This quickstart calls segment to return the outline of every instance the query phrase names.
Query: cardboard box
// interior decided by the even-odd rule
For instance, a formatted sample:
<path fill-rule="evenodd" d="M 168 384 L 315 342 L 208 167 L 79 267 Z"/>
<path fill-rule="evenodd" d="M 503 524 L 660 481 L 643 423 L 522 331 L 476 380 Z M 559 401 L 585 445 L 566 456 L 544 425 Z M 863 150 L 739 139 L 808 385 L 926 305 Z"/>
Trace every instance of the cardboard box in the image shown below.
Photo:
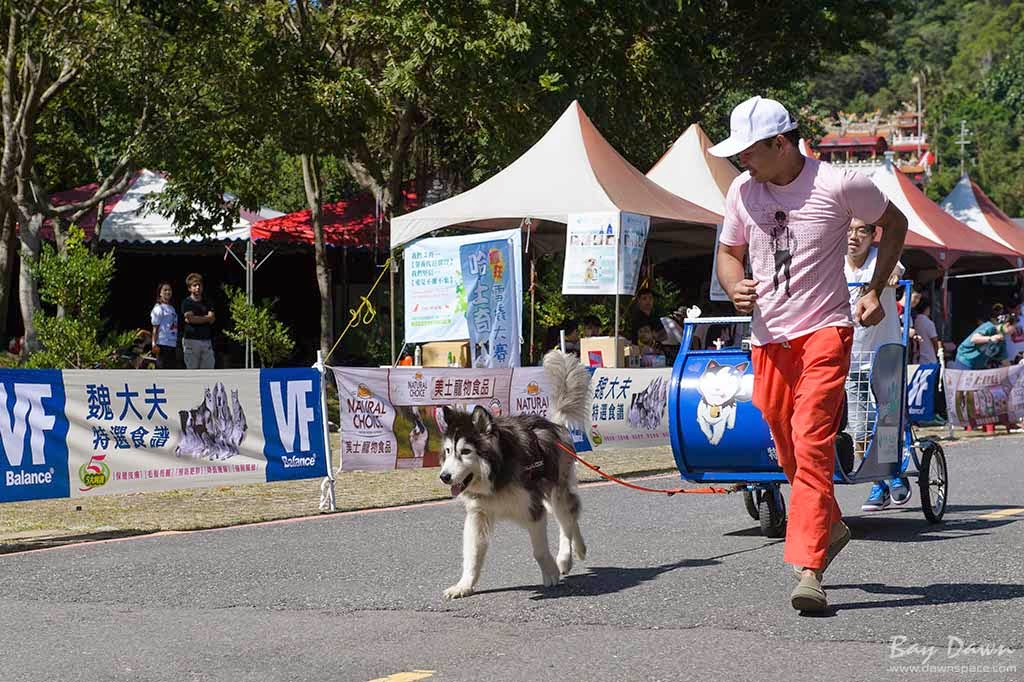
<path fill-rule="evenodd" d="M 421 361 L 423 367 L 449 367 L 449 353 L 451 353 L 458 367 L 470 367 L 469 346 L 468 341 L 443 341 L 426 343 L 422 345 L 422 351 Z"/>
<path fill-rule="evenodd" d="M 585 366 L 594 367 L 613 367 L 620 368 L 629 366 L 630 359 L 634 359 L 638 364 L 639 358 L 639 349 L 631 345 L 628 339 L 619 336 L 617 345 L 613 337 L 606 336 L 604 337 L 585 337 L 581 339 L 581 361 Z"/>

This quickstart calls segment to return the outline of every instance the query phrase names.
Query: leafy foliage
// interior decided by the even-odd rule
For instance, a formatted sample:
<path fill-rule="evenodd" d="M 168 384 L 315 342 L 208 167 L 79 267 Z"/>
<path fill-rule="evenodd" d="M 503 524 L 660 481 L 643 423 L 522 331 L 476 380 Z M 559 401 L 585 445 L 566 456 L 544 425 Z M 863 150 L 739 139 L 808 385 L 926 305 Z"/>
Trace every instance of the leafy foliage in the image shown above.
<path fill-rule="evenodd" d="M 247 301 L 246 292 L 236 287 L 225 287 L 232 324 L 231 328 L 225 330 L 225 334 L 233 340 L 243 344 L 249 340 L 252 344 L 253 349 L 262 367 L 272 367 L 291 356 L 295 345 L 287 326 L 275 317 L 272 310 L 277 300 L 266 300 L 252 304 Z"/>
<path fill-rule="evenodd" d="M 43 311 L 37 312 L 36 319 L 42 350 L 30 355 L 29 366 L 38 368 L 83 369 L 121 367 L 128 365 L 121 352 L 130 346 L 134 336 L 133 332 L 105 335 L 101 311 L 109 296 L 108 286 L 116 268 L 113 251 L 101 257 L 91 254 L 84 243 L 84 234 L 80 228 L 72 225 L 67 238 L 66 256 L 61 257 L 50 244 L 46 245 L 33 273 L 40 281 L 39 293 L 43 302 L 63 310 L 63 316 L 51 315 Z"/>

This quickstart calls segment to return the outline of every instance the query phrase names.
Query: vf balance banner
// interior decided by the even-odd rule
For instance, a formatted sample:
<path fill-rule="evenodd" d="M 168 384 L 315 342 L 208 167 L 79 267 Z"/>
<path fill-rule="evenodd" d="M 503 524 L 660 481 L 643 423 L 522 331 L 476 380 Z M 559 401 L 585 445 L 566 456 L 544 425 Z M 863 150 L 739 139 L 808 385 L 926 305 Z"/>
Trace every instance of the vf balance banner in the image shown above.
<path fill-rule="evenodd" d="M 105 371 L 1 370 L 0 379 L 0 501 L 7 502 L 161 490 L 324 477 L 328 469 L 321 405 L 321 375 L 311 368 L 219 371 Z"/>

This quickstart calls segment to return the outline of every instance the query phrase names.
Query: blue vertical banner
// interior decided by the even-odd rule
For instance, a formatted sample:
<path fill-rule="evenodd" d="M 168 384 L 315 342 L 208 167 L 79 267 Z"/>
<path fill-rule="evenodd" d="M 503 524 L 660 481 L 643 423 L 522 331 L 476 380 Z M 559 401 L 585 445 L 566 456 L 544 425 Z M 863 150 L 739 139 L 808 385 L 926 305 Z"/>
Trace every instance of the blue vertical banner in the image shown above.
<path fill-rule="evenodd" d="M 66 440 L 68 429 L 68 420 L 65 414 L 65 390 L 61 372 L 57 370 L 4 370 L 0 375 L 0 502 L 68 497 L 70 486 L 68 464 L 69 455 Z"/>
<path fill-rule="evenodd" d="M 908 365 L 908 383 L 907 390 L 908 412 L 911 421 L 915 423 L 930 422 L 935 419 L 935 398 L 940 365 L 936 364 Z"/>
<path fill-rule="evenodd" d="M 510 239 L 462 245 L 459 249 L 463 281 L 467 297 L 466 318 L 474 367 L 486 368 L 515 367 L 520 365 L 519 323 L 518 318 L 516 277 L 518 269 L 518 256 Z"/>
<path fill-rule="evenodd" d="M 262 369 L 260 373 L 260 392 L 264 438 L 264 455 L 266 459 L 266 478 L 267 482 L 301 479 L 327 475 L 328 465 L 323 433 L 323 415 L 320 409 L 321 373 L 311 369 Z"/>

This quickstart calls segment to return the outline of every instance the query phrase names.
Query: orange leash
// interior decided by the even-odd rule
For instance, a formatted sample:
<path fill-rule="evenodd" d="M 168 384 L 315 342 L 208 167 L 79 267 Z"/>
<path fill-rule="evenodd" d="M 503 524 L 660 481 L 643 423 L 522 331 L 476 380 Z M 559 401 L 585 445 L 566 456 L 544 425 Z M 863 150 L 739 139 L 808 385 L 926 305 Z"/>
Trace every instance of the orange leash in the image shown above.
<path fill-rule="evenodd" d="M 664 494 L 670 497 L 677 494 L 729 494 L 746 488 L 746 484 L 737 484 L 730 488 L 717 488 L 713 487 L 699 488 L 656 489 L 634 484 L 604 472 L 597 466 L 590 463 L 578 456 L 576 452 L 562 443 L 557 441 L 556 445 L 579 462 L 609 481 L 638 491 Z"/>

